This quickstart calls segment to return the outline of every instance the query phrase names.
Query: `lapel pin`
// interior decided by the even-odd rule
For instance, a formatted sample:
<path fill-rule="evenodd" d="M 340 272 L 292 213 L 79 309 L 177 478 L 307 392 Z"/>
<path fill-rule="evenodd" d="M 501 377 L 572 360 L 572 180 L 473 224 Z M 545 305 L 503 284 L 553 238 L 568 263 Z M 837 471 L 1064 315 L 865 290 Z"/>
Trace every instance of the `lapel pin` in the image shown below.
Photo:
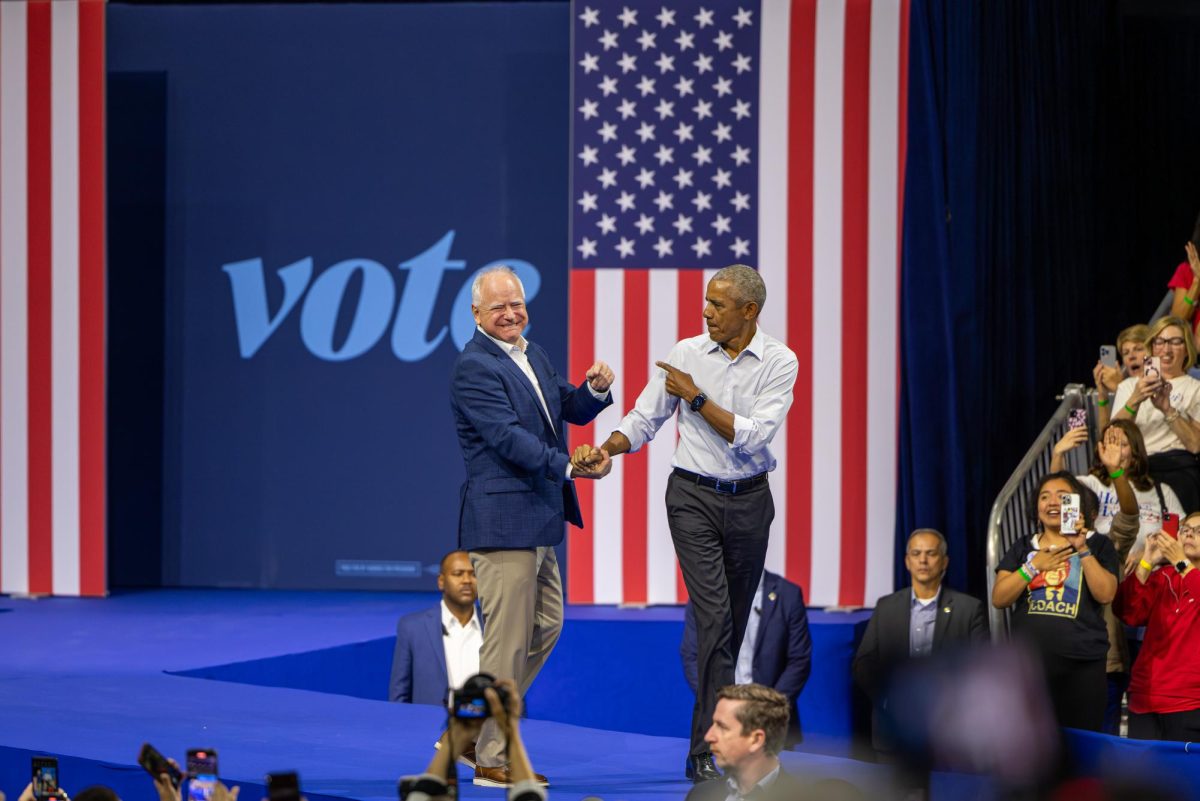
<path fill-rule="evenodd" d="M 951 610 L 949 606 L 943 608 L 943 612 L 948 614 L 952 611 Z"/>
<path fill-rule="evenodd" d="M 775 592 L 773 591 L 768 594 L 769 601 L 775 601 L 777 596 Z"/>

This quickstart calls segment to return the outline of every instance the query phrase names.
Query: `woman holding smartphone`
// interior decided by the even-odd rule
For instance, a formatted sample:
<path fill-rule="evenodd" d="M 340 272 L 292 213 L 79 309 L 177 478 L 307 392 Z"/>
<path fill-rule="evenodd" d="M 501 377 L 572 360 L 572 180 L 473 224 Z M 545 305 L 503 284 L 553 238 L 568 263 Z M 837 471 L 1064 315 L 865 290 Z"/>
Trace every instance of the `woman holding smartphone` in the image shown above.
<path fill-rule="evenodd" d="M 1200 472 L 1195 455 L 1200 452 L 1200 382 L 1186 373 L 1196 360 L 1196 349 L 1186 323 L 1177 317 L 1163 317 L 1151 327 L 1148 342 L 1151 355 L 1143 369 L 1143 376 L 1131 387 L 1122 383 L 1113 399 L 1113 420 L 1133 420 L 1141 431 L 1149 459 L 1150 474 L 1158 481 L 1171 487 L 1186 510 L 1200 510 Z"/>
<path fill-rule="evenodd" d="M 1056 472 L 1043 477 L 1032 497 L 1028 513 L 1038 524 L 1038 532 L 1013 544 L 996 567 L 997 576 L 991 599 L 996 609 L 1012 608 L 1012 637 L 1030 642 L 1039 654 L 1059 725 L 1099 731 L 1103 724 L 1107 692 L 1106 663 L 1109 641 L 1102 605 L 1112 601 L 1117 589 L 1118 557 L 1109 539 L 1091 530 L 1098 504 L 1095 495 L 1068 472 Z M 1079 505 L 1079 520 L 1065 529 L 1060 519 L 1065 501 L 1077 500 Z"/>
<path fill-rule="evenodd" d="M 1129 689 L 1129 738 L 1186 741 L 1200 741 L 1200 672 L 1195 668 L 1200 662 L 1200 605 L 1195 602 L 1200 596 L 1200 513 L 1193 513 L 1182 522 L 1176 539 L 1161 531 L 1150 535 L 1144 555 L 1135 571 L 1121 582 L 1113 608 L 1128 625 L 1147 627 L 1142 647 L 1134 664 Z"/>

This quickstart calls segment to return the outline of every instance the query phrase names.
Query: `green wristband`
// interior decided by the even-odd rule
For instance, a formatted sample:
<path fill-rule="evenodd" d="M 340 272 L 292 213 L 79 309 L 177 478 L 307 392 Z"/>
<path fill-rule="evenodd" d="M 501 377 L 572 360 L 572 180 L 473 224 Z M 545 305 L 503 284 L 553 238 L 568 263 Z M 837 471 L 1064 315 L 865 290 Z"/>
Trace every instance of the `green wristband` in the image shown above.
<path fill-rule="evenodd" d="M 1123 408 L 1132 416 L 1137 416 L 1137 410 L 1132 408 L 1126 403 Z"/>
<path fill-rule="evenodd" d="M 1125 472 L 1123 468 L 1118 468 L 1117 470 L 1109 474 L 1111 479 L 1116 479 L 1124 476 Z"/>
<path fill-rule="evenodd" d="M 1108 405 L 1110 401 L 1107 399 L 1097 399 L 1097 406 L 1103 407 Z"/>
<path fill-rule="evenodd" d="M 1186 295 L 1182 299 L 1190 306 L 1195 306 L 1195 301 Z"/>
<path fill-rule="evenodd" d="M 1030 583 L 1032 581 L 1032 577 L 1026 572 L 1023 565 L 1018 568 L 1018 573 L 1023 579 L 1026 583 Z"/>

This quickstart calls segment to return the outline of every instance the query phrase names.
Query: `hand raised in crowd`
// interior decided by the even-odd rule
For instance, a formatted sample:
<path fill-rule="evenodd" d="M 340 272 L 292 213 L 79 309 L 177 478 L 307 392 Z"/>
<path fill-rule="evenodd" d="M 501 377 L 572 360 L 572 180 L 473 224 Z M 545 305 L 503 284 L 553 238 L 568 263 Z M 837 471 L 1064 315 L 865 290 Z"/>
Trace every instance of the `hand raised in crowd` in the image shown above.
<path fill-rule="evenodd" d="M 171 781 L 169 774 L 164 772 L 158 775 L 153 778 L 155 789 L 158 795 L 159 801 L 180 801 L 181 795 L 181 788 L 174 785 Z M 174 759 L 168 758 L 167 760 L 176 770 L 180 770 L 178 763 Z"/>
<path fill-rule="evenodd" d="M 656 361 L 655 365 L 666 372 L 666 390 L 670 395 L 681 398 L 689 403 L 700 391 L 694 382 L 691 375 L 663 361 Z"/>
<path fill-rule="evenodd" d="M 502 679 L 496 681 L 496 686 L 506 689 L 507 705 L 502 701 L 494 688 L 485 689 L 484 695 L 488 702 L 492 717 L 506 737 L 510 737 L 522 713 L 522 700 L 513 679 Z"/>
<path fill-rule="evenodd" d="M 614 374 L 611 368 L 605 362 L 597 361 L 587 370 L 586 379 L 594 391 L 602 393 L 606 392 L 611 386 L 614 380 Z"/>
<path fill-rule="evenodd" d="M 1098 360 L 1093 371 L 1094 384 L 1101 399 L 1107 399 L 1116 389 L 1123 377 L 1120 368 L 1108 366 Z"/>
<path fill-rule="evenodd" d="M 572 455 L 571 461 L 573 478 L 599 479 L 609 474 L 612 468 L 612 460 L 608 453 L 601 448 L 585 444 L 576 448 Z"/>
<path fill-rule="evenodd" d="M 1054 445 L 1053 454 L 1058 456 L 1062 456 L 1080 445 L 1086 444 L 1088 437 L 1088 430 L 1086 426 L 1082 426 L 1070 430 Z"/>
<path fill-rule="evenodd" d="M 1196 277 L 1200 277 L 1200 256 L 1194 243 L 1188 241 L 1185 246 L 1185 250 L 1190 268 Z"/>
<path fill-rule="evenodd" d="M 1122 445 L 1120 431 L 1117 427 L 1110 426 L 1105 433 L 1103 440 L 1098 447 L 1098 454 L 1101 462 L 1107 471 L 1111 474 L 1122 468 Z M 1087 430 L 1083 428 L 1077 430 Z"/>
<path fill-rule="evenodd" d="M 1156 548 L 1160 556 L 1161 564 L 1173 564 L 1183 561 L 1189 561 L 1186 556 L 1182 544 L 1175 538 L 1163 531 L 1150 535 L 1156 539 Z"/>

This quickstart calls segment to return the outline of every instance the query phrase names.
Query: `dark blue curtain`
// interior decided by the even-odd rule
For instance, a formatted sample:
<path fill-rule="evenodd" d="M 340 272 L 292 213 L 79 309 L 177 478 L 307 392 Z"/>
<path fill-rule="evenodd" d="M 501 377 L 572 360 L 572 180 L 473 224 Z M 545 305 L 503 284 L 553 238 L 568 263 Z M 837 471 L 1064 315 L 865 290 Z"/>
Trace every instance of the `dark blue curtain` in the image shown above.
<path fill-rule="evenodd" d="M 902 272 L 902 380 L 896 586 L 909 582 L 902 560 L 904 538 L 915 527 L 933 526 L 947 534 L 951 550 L 950 584 L 982 596 L 985 590 L 985 535 L 988 512 L 1000 488 L 1057 404 L 1055 397 L 1070 380 L 1089 384 L 1098 346 L 1128 324 L 1145 321 L 1161 297 L 1200 207 L 1200 167 L 1187 134 L 1194 131 L 1200 77 L 1195 10 L 1169 3 L 1126 5 L 1113 1 L 961 3 L 956 0 L 913 0 L 910 33 L 909 119 Z"/>

